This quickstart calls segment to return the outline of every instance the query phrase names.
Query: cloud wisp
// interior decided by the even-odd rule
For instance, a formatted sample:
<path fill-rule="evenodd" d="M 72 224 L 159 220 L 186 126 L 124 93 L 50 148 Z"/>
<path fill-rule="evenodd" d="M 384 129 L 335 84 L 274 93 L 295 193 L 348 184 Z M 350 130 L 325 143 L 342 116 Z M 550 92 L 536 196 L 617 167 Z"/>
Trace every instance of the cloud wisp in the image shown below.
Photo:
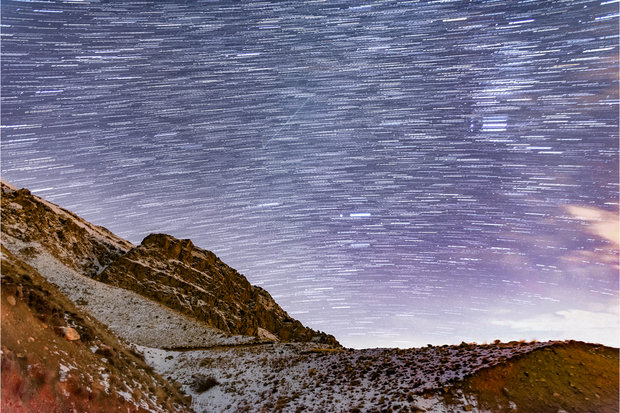
<path fill-rule="evenodd" d="M 569 205 L 565 207 L 566 211 L 572 215 L 576 219 L 584 221 L 588 223 L 588 229 L 590 233 L 608 241 L 616 248 L 618 248 L 620 244 L 620 222 L 618 214 L 598 208 L 588 206 L 588 207 L 573 205 Z"/>

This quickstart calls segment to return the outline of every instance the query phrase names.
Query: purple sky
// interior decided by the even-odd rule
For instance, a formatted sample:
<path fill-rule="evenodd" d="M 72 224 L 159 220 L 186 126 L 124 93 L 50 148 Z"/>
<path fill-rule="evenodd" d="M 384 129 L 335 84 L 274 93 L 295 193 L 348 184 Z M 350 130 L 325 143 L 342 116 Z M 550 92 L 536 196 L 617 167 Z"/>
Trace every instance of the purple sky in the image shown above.
<path fill-rule="evenodd" d="M 579 339 L 618 346 L 618 1 L 490 1 L 378 2 L 122 2 L 2 2 L 2 176 L 138 244 L 150 232 L 165 232 L 210 250 L 270 293 L 289 313 L 311 327 L 332 333 L 346 346 L 413 346 L 499 339 Z"/>

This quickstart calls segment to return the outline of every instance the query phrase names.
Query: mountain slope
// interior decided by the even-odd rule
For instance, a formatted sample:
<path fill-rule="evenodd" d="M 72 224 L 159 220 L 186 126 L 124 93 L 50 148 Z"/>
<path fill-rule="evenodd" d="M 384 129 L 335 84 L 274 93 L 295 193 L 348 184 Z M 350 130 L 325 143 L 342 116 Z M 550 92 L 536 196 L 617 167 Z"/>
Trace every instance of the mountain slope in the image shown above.
<path fill-rule="evenodd" d="M 546 348 L 512 358 L 503 363 L 481 371 L 459 383 L 458 388 L 471 399 L 476 401 L 476 406 L 487 411 L 498 412 L 512 412 L 517 405 L 518 411 L 537 412 L 555 412 L 564 411 L 569 413 L 588 412 L 619 412 L 619 363 L 618 350 L 600 345 L 571 341 L 557 344 Z"/>
<path fill-rule="evenodd" d="M 91 276 L 132 248 L 133 244 L 119 237 L 102 227 L 91 224 L 73 213 L 30 193 L 29 189 L 18 189 L 2 180 L 2 207 L 1 211 L 2 225 L 2 232 L 24 242 L 37 242 L 42 246 L 53 256 L 68 266 L 85 274 Z"/>
<path fill-rule="evenodd" d="M 285 341 L 312 341 L 334 345 L 339 345 L 333 336 L 307 328 L 287 314 L 265 290 L 249 283 L 245 277 L 219 260 L 213 253 L 196 247 L 188 240 L 180 240 L 165 234 L 151 234 L 137 247 L 103 228 L 89 223 L 76 215 L 32 194 L 26 189 L 18 189 L 2 181 L 2 230 L 7 248 L 18 248 L 21 255 L 34 262 L 37 255 L 49 255 L 69 268 L 94 279 L 135 292 L 149 299 L 194 318 L 227 334 L 256 336 L 262 339 Z M 12 239 L 21 245 L 12 247 Z"/>
<path fill-rule="evenodd" d="M 190 411 L 185 398 L 173 387 L 153 372 L 139 355 L 120 342 L 102 325 L 79 310 L 51 284 L 46 281 L 38 272 L 2 247 L 1 325 L 2 329 L 2 389 L 0 407 L 7 412 L 85 411 L 94 412 L 125 411 L 144 412 L 181 412 Z"/>
<path fill-rule="evenodd" d="M 283 341 L 312 341 L 337 345 L 336 340 L 331 336 L 306 328 L 298 321 L 290 317 L 273 299 L 264 289 L 250 284 L 247 279 L 225 264 L 211 252 L 195 247 L 190 240 L 179 240 L 171 236 L 162 234 L 151 234 L 145 238 L 141 244 L 113 262 L 94 278 L 103 282 L 129 289 L 184 313 L 190 315 L 230 334 L 254 335 L 264 338 L 276 338 Z"/>
<path fill-rule="evenodd" d="M 186 351 L 182 352 L 143 348 L 146 359 L 159 372 L 185 385 L 181 388 L 193 397 L 193 407 L 198 411 L 237 412 L 271 411 L 338 412 L 461 412 L 465 411 L 557 413 L 562 411 L 611 413 L 618 412 L 618 350 L 602 346 L 575 342 L 524 343 L 520 342 L 498 343 L 490 344 L 463 344 L 456 346 L 437 346 L 407 349 L 321 349 L 305 343 L 212 349 L 208 351 Z M 219 385 L 206 391 L 196 391 L 193 386 L 194 378 L 202 375 L 213 378 Z"/>
<path fill-rule="evenodd" d="M 191 407 L 197 411 L 238 412 L 270 411 L 399 412 L 519 411 L 534 412 L 618 412 L 618 349 L 592 344 L 571 342 L 467 344 L 406 349 L 343 349 L 332 337 L 306 328 L 288 316 L 263 289 L 251 286 L 243 276 L 224 264 L 211 252 L 165 234 L 151 234 L 137 247 L 26 191 L 2 184 L 2 410 L 13 411 L 186 411 L 179 389 L 192 396 Z M 75 329 L 81 339 L 67 342 L 68 326 Z M 147 367 L 177 383 L 172 387 Z M 125 346 L 124 340 L 133 344 L 144 356 Z"/>

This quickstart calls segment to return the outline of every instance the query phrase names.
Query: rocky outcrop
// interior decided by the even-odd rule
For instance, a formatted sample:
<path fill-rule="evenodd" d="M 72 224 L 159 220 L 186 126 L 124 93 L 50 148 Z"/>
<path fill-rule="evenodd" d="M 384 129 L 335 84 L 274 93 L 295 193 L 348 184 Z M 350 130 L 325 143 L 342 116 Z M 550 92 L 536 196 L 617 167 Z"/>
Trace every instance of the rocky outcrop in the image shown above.
<path fill-rule="evenodd" d="M 91 224 L 71 212 L 32 194 L 26 189 L 18 189 L 2 181 L 2 225 L 3 239 L 7 246 L 14 240 L 20 255 L 26 257 L 30 254 L 48 253 L 67 266 L 87 276 L 109 284 L 131 290 L 173 309 L 200 320 L 229 334 L 252 335 L 268 340 L 315 342 L 338 345 L 334 337 L 305 327 L 286 313 L 263 288 L 251 285 L 245 277 L 225 264 L 211 252 L 195 247 L 190 240 L 179 240 L 166 234 L 151 234 L 137 247 L 102 227 Z"/>
<path fill-rule="evenodd" d="M 283 341 L 312 341 L 330 344 L 338 344 L 333 336 L 306 328 L 298 321 L 290 317 L 273 299 L 268 292 L 258 286 L 252 286 L 244 276 L 222 262 L 214 253 L 197 247 L 189 240 L 180 240 L 166 234 L 151 234 L 144 239 L 140 246 L 134 248 L 113 262 L 100 273 L 95 275 L 95 279 L 117 286 L 132 290 L 172 308 L 194 317 L 226 332 L 232 334 L 253 335 L 265 337 L 272 335 Z"/>
<path fill-rule="evenodd" d="M 106 229 L 92 224 L 84 220 L 73 213 L 30 193 L 29 189 L 18 189 L 2 181 L 2 195 L 1 206 L 2 232 L 26 244 L 35 243 L 39 245 L 56 258 L 68 266 L 87 275 L 92 276 L 133 247 L 131 243 L 115 235 Z M 28 250 L 22 251 L 27 254 Z"/>

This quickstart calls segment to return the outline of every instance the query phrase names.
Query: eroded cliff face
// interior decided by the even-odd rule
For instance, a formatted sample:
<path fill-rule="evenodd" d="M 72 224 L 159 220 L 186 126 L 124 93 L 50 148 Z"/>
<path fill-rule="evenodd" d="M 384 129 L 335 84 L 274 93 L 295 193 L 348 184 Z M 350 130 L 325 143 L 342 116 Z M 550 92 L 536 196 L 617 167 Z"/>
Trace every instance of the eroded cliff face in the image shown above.
<path fill-rule="evenodd" d="M 2 221 L 3 243 L 25 257 L 46 252 L 68 267 L 96 280 L 137 292 L 143 296 L 197 319 L 228 334 L 257 336 L 263 339 L 281 341 L 309 341 L 338 345 L 334 337 L 305 327 L 286 313 L 263 288 L 251 285 L 245 277 L 221 261 L 214 253 L 197 247 L 189 240 L 180 240 L 166 234 L 151 234 L 137 247 L 102 227 L 91 224 L 71 212 L 32 194 L 26 189 L 18 189 L 2 181 Z"/>
<path fill-rule="evenodd" d="M 195 317 L 230 334 L 255 335 L 265 338 L 272 336 L 282 341 L 312 341 L 333 344 L 338 344 L 332 336 L 311 330 L 289 316 L 264 289 L 251 285 L 245 277 L 221 261 L 214 253 L 197 247 L 189 240 L 180 240 L 166 234 L 151 234 L 144 239 L 141 244 L 120 257 L 95 276 L 97 280 L 132 290 L 138 293 L 184 313 Z"/>

